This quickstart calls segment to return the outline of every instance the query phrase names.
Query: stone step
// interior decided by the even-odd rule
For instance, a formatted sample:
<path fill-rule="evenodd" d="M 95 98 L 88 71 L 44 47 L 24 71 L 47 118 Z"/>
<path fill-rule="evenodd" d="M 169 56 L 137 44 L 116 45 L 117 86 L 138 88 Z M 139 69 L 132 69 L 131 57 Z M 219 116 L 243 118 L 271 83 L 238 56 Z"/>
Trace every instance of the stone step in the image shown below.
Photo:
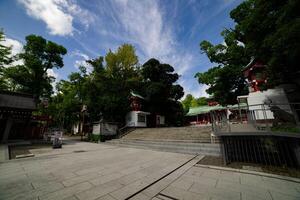
<path fill-rule="evenodd" d="M 126 147 L 131 147 L 138 148 L 149 149 L 179 153 L 194 154 L 211 155 L 216 156 L 220 156 L 221 153 L 219 144 L 196 143 L 178 142 L 171 142 L 159 141 L 161 142 L 153 141 L 144 141 L 124 140 L 121 139 L 117 140 L 107 141 L 108 144 L 116 145 Z"/>
<path fill-rule="evenodd" d="M 183 141 L 177 140 L 173 141 L 175 140 L 147 140 L 129 139 L 117 139 L 113 140 L 107 141 L 109 143 L 113 143 L 117 144 L 122 143 L 131 144 L 129 143 L 136 144 L 143 144 L 150 145 L 148 144 L 161 145 L 172 145 L 181 146 L 198 147 L 213 147 L 211 148 L 219 147 L 219 144 L 203 143 L 202 143 L 198 141 L 196 142 L 184 140 Z"/>
<path fill-rule="evenodd" d="M 153 128 L 138 128 L 129 133 L 122 137 L 122 139 L 126 139 L 147 140 L 190 140 L 191 142 L 198 141 L 196 142 L 206 143 L 210 143 L 210 136 L 212 132 L 212 130 L 210 126 L 205 126 L 203 127 L 175 127 Z"/>

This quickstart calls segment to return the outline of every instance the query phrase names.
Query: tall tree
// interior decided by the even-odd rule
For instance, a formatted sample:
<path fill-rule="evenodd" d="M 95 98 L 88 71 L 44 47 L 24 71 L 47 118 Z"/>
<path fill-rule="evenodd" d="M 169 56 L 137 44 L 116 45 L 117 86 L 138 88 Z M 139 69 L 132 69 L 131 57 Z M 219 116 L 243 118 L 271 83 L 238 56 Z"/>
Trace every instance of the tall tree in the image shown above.
<path fill-rule="evenodd" d="M 175 83 L 179 77 L 178 73 L 174 73 L 174 69 L 171 65 L 167 64 L 163 64 L 153 58 L 149 60 L 142 66 L 141 71 L 143 77 L 144 83 L 144 89 L 143 93 L 148 101 L 148 108 L 151 113 L 157 113 L 165 115 L 167 122 L 171 125 L 177 125 L 182 117 L 183 115 L 183 109 L 182 104 L 178 101 L 184 94 L 183 89 L 180 85 Z"/>
<path fill-rule="evenodd" d="M 300 11 L 299 13 L 300 4 L 300 0 L 267 0 L 247 0 L 231 11 L 230 16 L 236 23 L 233 31 L 239 40 L 245 44 L 247 55 L 252 56 L 261 61 L 267 65 L 267 74 L 268 78 L 267 87 L 272 87 L 284 83 L 291 83 L 300 85 L 299 79 L 300 73 L 299 63 L 300 47 Z"/>
<path fill-rule="evenodd" d="M 124 44 L 118 48 L 116 52 L 109 51 L 104 58 L 100 57 L 96 59 L 88 61 L 92 65 L 93 69 L 89 82 L 88 101 L 88 105 L 93 108 L 92 115 L 95 120 L 98 118 L 98 121 L 100 112 L 106 120 L 121 122 L 123 123 L 125 114 L 130 110 L 130 106 L 129 97 L 131 90 L 136 90 L 139 86 L 139 82 L 142 80 L 138 72 L 138 58 L 136 55 L 135 50 L 133 46 L 128 44 Z M 103 66 L 103 60 L 107 61 L 106 62 L 106 66 Z"/>
<path fill-rule="evenodd" d="M 18 55 L 20 59 L 23 59 L 25 65 L 19 65 L 5 69 L 6 76 L 14 82 L 17 86 L 17 90 L 24 92 L 33 94 L 36 99 L 45 96 L 49 96 L 52 92 L 52 88 L 51 83 L 55 77 L 52 77 L 47 74 L 47 70 L 55 68 L 59 68 L 63 67 L 63 60 L 62 56 L 66 54 L 67 50 L 62 46 L 55 43 L 47 40 L 40 36 L 32 35 L 26 36 L 26 44 L 24 47 L 24 52 Z"/>
<path fill-rule="evenodd" d="M 285 0 L 281 1 L 275 0 L 266 1 L 262 0 L 247 0 L 231 11 L 230 16 L 236 23 L 234 28 L 222 32 L 226 45 L 220 44 L 215 46 L 207 41 L 201 42 L 201 48 L 207 55 L 211 62 L 219 64 L 203 73 L 197 73 L 196 76 L 200 82 L 209 85 L 208 93 L 213 94 L 216 100 L 223 104 L 234 103 L 234 100 L 237 95 L 244 94 L 245 90 L 243 77 L 241 73 L 242 67 L 249 63 L 251 56 L 267 65 L 266 69 L 267 73 L 267 86 L 261 89 L 271 88 L 284 83 L 292 83 L 299 87 L 300 83 L 299 81 L 300 69 L 298 65 L 298 58 L 300 54 L 300 27 L 299 14 L 300 1 L 296 0 Z"/>
<path fill-rule="evenodd" d="M 206 54 L 212 63 L 216 63 L 218 65 L 211 68 L 206 72 L 196 74 L 195 77 L 198 78 L 199 83 L 208 85 L 207 93 L 213 95 L 215 100 L 223 105 L 236 103 L 236 96 L 244 94 L 247 94 L 246 82 L 242 72 L 243 67 L 249 62 L 250 56 L 246 54 L 245 48 L 243 44 L 237 39 L 237 35 L 233 31 L 225 29 L 221 34 L 224 38 L 224 44 L 220 44 L 214 45 L 207 41 L 202 41 L 200 45 L 202 52 Z"/>

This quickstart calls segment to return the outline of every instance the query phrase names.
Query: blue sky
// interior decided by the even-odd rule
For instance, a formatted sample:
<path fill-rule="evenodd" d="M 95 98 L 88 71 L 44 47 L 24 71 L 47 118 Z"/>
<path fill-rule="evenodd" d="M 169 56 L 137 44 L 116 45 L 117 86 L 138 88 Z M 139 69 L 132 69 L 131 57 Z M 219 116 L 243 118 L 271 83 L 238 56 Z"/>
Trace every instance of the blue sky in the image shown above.
<path fill-rule="evenodd" d="M 229 16 L 229 12 L 239 4 L 242 0 L 156 0 L 50 0 L 0 0 L 0 28 L 3 28 L 7 38 L 6 45 L 12 45 L 14 54 L 20 52 L 25 41 L 25 35 L 36 34 L 67 47 L 68 53 L 64 58 L 65 66 L 61 69 L 55 69 L 48 72 L 58 80 L 65 79 L 73 71 L 77 71 L 80 64 L 84 64 L 84 60 L 100 56 L 104 56 L 109 49 L 115 51 L 122 43 L 129 43 L 134 45 L 141 64 L 153 57 L 158 59 L 162 62 L 171 64 L 180 75 L 178 83 L 183 86 L 186 94 L 190 93 L 197 97 L 208 95 L 204 92 L 207 87 L 198 83 L 194 76 L 198 72 L 203 72 L 213 66 L 204 54 L 200 52 L 199 43 L 203 40 L 208 40 L 215 44 L 224 42 L 219 33 L 225 28 L 233 27 L 234 23 Z"/>

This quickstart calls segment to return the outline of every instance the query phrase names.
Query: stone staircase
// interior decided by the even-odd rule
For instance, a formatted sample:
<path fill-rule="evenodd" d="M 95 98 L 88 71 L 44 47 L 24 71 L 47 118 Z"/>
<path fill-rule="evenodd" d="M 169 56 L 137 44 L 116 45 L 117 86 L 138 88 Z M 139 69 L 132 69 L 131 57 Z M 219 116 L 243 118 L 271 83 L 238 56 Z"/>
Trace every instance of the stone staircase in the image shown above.
<path fill-rule="evenodd" d="M 193 141 L 181 140 L 183 141 L 177 140 L 148 140 L 128 139 L 113 139 L 115 140 L 106 141 L 106 144 L 110 144 L 119 146 L 128 147 L 147 149 L 151 149 L 154 150 L 171 152 L 189 154 L 195 154 L 193 155 L 199 154 L 204 155 L 219 156 L 221 155 L 221 151 L 220 144 L 201 143 Z"/>
<path fill-rule="evenodd" d="M 143 128 L 137 129 L 127 134 L 120 139 L 113 139 L 115 140 L 106 141 L 107 144 L 117 145 L 119 146 L 139 148 L 180 153 L 191 154 L 197 154 L 217 156 L 221 156 L 220 144 L 211 144 L 211 127 L 208 126 L 204 127 L 174 127 L 168 128 Z"/>
<path fill-rule="evenodd" d="M 150 140 L 190 140 L 199 142 L 204 143 L 208 143 L 212 142 L 210 136 L 212 131 L 211 126 L 202 126 L 200 127 L 176 127 L 154 128 L 139 128 L 125 135 L 122 139 L 129 139 Z"/>

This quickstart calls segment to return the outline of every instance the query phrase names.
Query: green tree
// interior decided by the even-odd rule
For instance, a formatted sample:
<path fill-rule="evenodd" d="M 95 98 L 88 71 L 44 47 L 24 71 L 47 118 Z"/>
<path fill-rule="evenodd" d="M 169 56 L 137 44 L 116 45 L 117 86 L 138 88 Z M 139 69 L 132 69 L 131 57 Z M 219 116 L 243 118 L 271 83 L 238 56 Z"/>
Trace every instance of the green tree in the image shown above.
<path fill-rule="evenodd" d="M 187 94 L 184 100 L 182 100 L 182 104 L 185 112 L 186 114 L 188 112 L 190 107 L 191 107 L 191 103 L 194 98 L 191 94 Z"/>
<path fill-rule="evenodd" d="M 51 97 L 48 108 L 41 108 L 41 113 L 51 116 L 53 121 L 52 125 L 66 128 L 69 132 L 71 130 L 71 126 L 79 121 L 80 112 L 83 104 L 86 104 L 86 100 L 87 90 L 86 84 L 88 77 L 86 70 L 83 66 L 79 66 L 80 72 L 73 72 L 68 76 L 68 80 L 62 80 L 56 84 L 57 94 Z"/>
<path fill-rule="evenodd" d="M 44 96 L 49 97 L 52 92 L 51 82 L 55 79 L 47 74 L 47 70 L 54 68 L 59 68 L 63 67 L 63 60 L 62 56 L 66 54 L 67 50 L 62 46 L 55 43 L 47 40 L 40 36 L 32 35 L 26 36 L 26 44 L 24 47 L 24 52 L 19 54 L 18 57 L 24 61 L 24 65 L 19 65 L 12 67 L 6 68 L 5 74 L 16 86 L 16 90 L 28 93 L 33 94 L 36 99 Z"/>
<path fill-rule="evenodd" d="M 153 58 L 149 60 L 142 66 L 141 71 L 143 78 L 143 85 L 144 83 L 143 93 L 148 101 L 148 108 L 151 113 L 158 113 L 166 116 L 166 121 L 171 125 L 179 125 L 179 123 L 182 123 L 183 109 L 182 104 L 178 101 L 184 94 L 183 89 L 180 85 L 176 84 L 176 82 L 180 76 L 176 73 L 174 73 L 174 69 L 171 65 L 167 64 L 162 64 L 157 60 Z"/>
<path fill-rule="evenodd" d="M 186 113 L 188 112 L 190 108 L 194 107 L 203 106 L 207 105 L 208 102 L 206 97 L 204 97 L 194 98 L 191 94 L 187 94 L 184 100 L 181 101 L 182 104 L 185 112 Z"/>
<path fill-rule="evenodd" d="M 198 107 L 198 103 L 197 99 L 193 98 L 193 100 L 191 102 L 191 107 L 193 108 L 194 107 Z"/>
<path fill-rule="evenodd" d="M 208 94 L 213 95 L 214 99 L 223 105 L 236 103 L 236 96 L 244 94 L 247 94 L 246 80 L 245 79 L 242 72 L 243 67 L 249 62 L 250 56 L 246 54 L 246 51 L 244 47 L 237 38 L 236 34 L 232 31 L 228 30 L 224 30 L 221 35 L 224 37 L 225 44 L 212 45 L 209 41 L 202 41 L 200 45 L 202 52 L 206 54 L 212 63 L 216 63 L 218 65 L 211 68 L 206 72 L 196 74 L 195 77 L 198 78 L 199 83 L 208 85 L 210 87 L 206 90 Z"/>
<path fill-rule="evenodd" d="M 300 11 L 299 13 L 300 4 L 300 0 L 281 0 L 283 1 L 273 0 L 266 1 L 264 0 L 247 0 L 231 11 L 230 16 L 236 23 L 236 24 L 233 30 L 239 41 L 244 42 L 247 55 L 252 56 L 261 61 L 267 65 L 267 74 L 268 78 L 267 87 L 273 87 L 283 83 L 291 83 L 299 85 L 299 81 L 298 80 L 300 72 L 299 64 L 300 46 Z"/>
<path fill-rule="evenodd" d="M 197 105 L 200 106 L 204 106 L 208 104 L 208 101 L 206 97 L 199 97 L 197 100 Z"/>
<path fill-rule="evenodd" d="M 135 90 L 138 88 L 141 81 L 141 77 L 138 71 L 138 58 L 136 55 L 134 47 L 128 44 L 121 45 L 116 52 L 109 51 L 104 58 L 100 57 L 96 59 L 88 61 L 93 68 L 88 84 L 88 107 L 92 107 L 91 115 L 95 120 L 99 119 L 100 112 L 106 120 L 119 122 L 123 123 L 125 115 L 130 109 L 129 95 L 131 90 Z M 106 67 L 103 66 L 103 60 L 106 60 Z"/>
<path fill-rule="evenodd" d="M 5 77 L 4 74 L 4 67 L 12 62 L 11 51 L 11 47 L 4 46 L 2 43 L 5 41 L 5 36 L 3 30 L 0 29 L 0 90 L 6 90 L 8 86 L 7 87 L 7 82 Z"/>

